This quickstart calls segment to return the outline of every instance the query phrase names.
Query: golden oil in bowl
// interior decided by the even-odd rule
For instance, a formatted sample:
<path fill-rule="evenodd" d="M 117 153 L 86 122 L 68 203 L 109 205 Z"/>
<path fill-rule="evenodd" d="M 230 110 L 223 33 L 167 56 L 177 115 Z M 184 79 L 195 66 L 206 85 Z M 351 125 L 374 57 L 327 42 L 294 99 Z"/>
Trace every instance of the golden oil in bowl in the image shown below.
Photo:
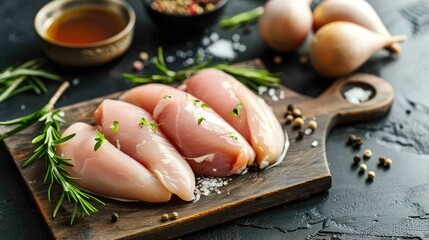
<path fill-rule="evenodd" d="M 48 2 L 37 14 L 35 20 L 35 28 L 41 42 L 41 46 L 47 57 L 58 63 L 69 66 L 85 67 L 99 65 L 106 63 L 124 54 L 131 44 L 133 36 L 135 21 L 135 14 L 133 9 L 125 1 L 117 0 L 60 0 Z"/>
<path fill-rule="evenodd" d="M 121 32 L 125 28 L 126 24 L 123 18 L 112 12 L 103 8 L 95 7 L 82 7 L 82 8 L 71 10 L 65 13 L 53 21 L 47 30 L 46 33 L 47 38 L 59 43 L 69 45 L 84 45 L 102 41 L 112 37 Z"/>

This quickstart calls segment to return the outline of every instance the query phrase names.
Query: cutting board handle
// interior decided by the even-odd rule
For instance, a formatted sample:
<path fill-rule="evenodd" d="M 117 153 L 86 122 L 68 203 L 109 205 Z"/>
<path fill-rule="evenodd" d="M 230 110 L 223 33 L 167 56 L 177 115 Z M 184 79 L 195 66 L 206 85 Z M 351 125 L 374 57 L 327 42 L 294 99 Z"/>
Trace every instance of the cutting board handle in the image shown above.
<path fill-rule="evenodd" d="M 317 98 L 315 100 L 318 106 L 322 106 L 322 111 L 329 114 L 332 114 L 335 121 L 335 123 L 341 123 L 368 120 L 384 115 L 389 110 L 394 98 L 394 91 L 392 86 L 385 80 L 379 77 L 373 75 L 360 73 L 344 78 L 336 80 L 328 89 Z M 347 101 L 344 95 L 344 92 L 354 87 L 358 87 L 367 90 L 373 91 L 369 100 L 358 104 Z"/>

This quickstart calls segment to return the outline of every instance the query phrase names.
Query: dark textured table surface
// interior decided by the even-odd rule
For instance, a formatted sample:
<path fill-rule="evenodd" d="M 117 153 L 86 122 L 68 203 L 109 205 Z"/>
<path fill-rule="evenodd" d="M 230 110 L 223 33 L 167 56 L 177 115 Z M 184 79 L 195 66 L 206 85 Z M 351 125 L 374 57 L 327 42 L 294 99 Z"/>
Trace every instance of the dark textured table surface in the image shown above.
<path fill-rule="evenodd" d="M 388 1 L 372 0 L 370 2 L 392 34 L 405 34 L 409 37 L 402 45 L 404 55 L 394 60 L 381 51 L 358 71 L 379 75 L 392 84 L 396 92 L 394 105 L 388 115 L 378 121 L 336 127 L 328 138 L 327 155 L 333 179 L 332 188 L 328 191 L 301 201 L 288 204 L 183 236 L 181 239 L 305 239 L 429 239 L 429 46 L 429 0 L 392 0 Z M 168 55 L 174 55 L 179 50 L 195 50 L 200 46 L 204 34 L 197 34 L 183 41 L 175 37 L 165 38 L 148 18 L 138 0 L 129 1 L 137 12 L 136 35 L 132 46 L 125 56 L 102 67 L 86 69 L 69 69 L 50 64 L 51 69 L 75 83 L 59 101 L 58 107 L 101 96 L 131 87 L 120 75 L 131 70 L 131 64 L 142 50 L 154 55 L 158 45 L 163 45 Z M 0 239 L 46 239 L 51 236 L 32 198 L 5 147 L 1 143 L 0 150 Z M 36 13 L 47 1 L 0 0 L 0 69 L 36 57 L 42 56 L 33 27 L 33 19 Z M 329 86 L 329 80 L 319 77 L 310 66 L 299 64 L 299 59 L 306 49 L 290 54 L 283 54 L 283 64 L 273 64 L 273 57 L 278 54 L 265 47 L 258 36 L 257 27 L 253 25 L 249 34 L 239 30 L 235 32 L 225 32 L 215 27 L 208 29 L 205 36 L 217 31 L 221 38 L 230 39 L 234 33 L 241 35 L 240 42 L 248 48 L 243 52 L 239 51 L 235 62 L 253 58 L 261 58 L 271 71 L 284 71 L 283 84 L 303 94 L 316 96 Z M 377 161 L 373 159 L 367 162 L 368 167 L 376 171 L 377 179 L 369 184 L 351 163 L 353 155 L 359 152 L 345 146 L 345 140 L 351 132 L 365 139 L 362 149 L 371 148 L 375 156 L 385 155 L 393 158 L 393 165 L 390 170 L 377 167 Z M 58 84 L 49 84 L 50 94 L 36 96 L 30 93 L 21 95 L 0 104 L 0 121 L 30 113 L 43 106 Z M 265 2 L 254 0 L 232 0 L 226 10 L 225 15 L 253 8 Z M 183 61 L 178 56 L 174 67 L 180 67 Z M 154 70 L 148 69 L 144 71 L 148 73 Z"/>

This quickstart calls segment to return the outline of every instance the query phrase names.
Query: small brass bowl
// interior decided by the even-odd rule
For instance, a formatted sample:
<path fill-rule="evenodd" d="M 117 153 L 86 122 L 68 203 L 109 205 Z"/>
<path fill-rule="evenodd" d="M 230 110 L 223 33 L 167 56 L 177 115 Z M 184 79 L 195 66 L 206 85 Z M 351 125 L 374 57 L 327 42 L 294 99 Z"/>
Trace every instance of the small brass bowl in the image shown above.
<path fill-rule="evenodd" d="M 34 23 L 35 29 L 39 37 L 43 51 L 47 57 L 56 62 L 63 65 L 77 67 L 86 67 L 100 65 L 108 62 L 122 55 L 127 51 L 131 44 L 133 37 L 135 22 L 135 13 L 131 6 L 124 1 L 118 0 L 58 0 L 50 2 L 40 9 L 35 18 Z M 82 7 L 92 7 L 103 8 L 117 14 L 125 20 L 126 25 L 124 29 L 113 37 L 97 42 L 81 45 L 69 45 L 57 42 L 48 38 L 46 33 L 50 25 L 57 18 L 68 11 L 77 9 Z"/>

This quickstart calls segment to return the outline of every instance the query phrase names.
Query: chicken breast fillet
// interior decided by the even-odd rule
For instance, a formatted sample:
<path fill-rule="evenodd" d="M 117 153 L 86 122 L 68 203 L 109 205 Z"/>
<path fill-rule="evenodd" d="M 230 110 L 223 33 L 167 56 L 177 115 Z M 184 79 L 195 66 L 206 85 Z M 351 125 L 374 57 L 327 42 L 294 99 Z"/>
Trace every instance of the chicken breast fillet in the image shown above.
<path fill-rule="evenodd" d="M 242 172 L 247 166 L 252 164 L 255 157 L 255 152 L 243 137 L 208 106 L 198 99 L 189 94 L 171 87 L 159 84 L 150 84 L 133 89 L 124 94 L 120 99 L 147 108 L 148 111 L 153 110 L 153 115 L 166 135 L 174 144 L 191 166 L 195 174 L 201 174 L 211 176 L 226 176 Z"/>
<path fill-rule="evenodd" d="M 171 199 L 171 194 L 156 177 L 151 174 L 146 168 L 108 142 L 105 142 L 94 152 L 95 139 L 97 135 L 94 127 L 84 123 L 76 123 L 71 126 L 63 133 L 63 137 L 75 133 L 76 135 L 71 139 L 57 146 L 57 154 L 62 157 L 72 159 L 71 162 L 75 166 L 71 167 L 66 167 L 72 177 L 81 178 L 75 181 L 77 185 L 90 192 L 115 199 L 127 201 L 133 200 L 151 202 L 165 202 Z"/>
<path fill-rule="evenodd" d="M 256 153 L 256 159 L 260 168 L 265 168 L 269 165 L 282 160 L 285 153 L 289 145 L 287 135 L 270 107 L 266 104 L 264 100 L 258 96 L 233 77 L 221 71 L 214 69 L 206 69 L 196 74 L 184 82 L 180 88 L 207 103 L 224 119 L 240 133 L 252 146 Z M 233 110 L 238 107 L 239 114 L 234 114 Z"/>
<path fill-rule="evenodd" d="M 161 182 L 167 189 L 181 198 L 186 201 L 194 200 L 195 178 L 194 173 L 187 162 L 167 139 L 150 114 L 141 108 L 126 102 L 106 99 L 100 104 L 94 115 L 95 120 L 101 131 L 108 140 L 119 149 L 139 162 L 152 172 Z M 112 126 L 116 120 L 116 129 Z"/>

